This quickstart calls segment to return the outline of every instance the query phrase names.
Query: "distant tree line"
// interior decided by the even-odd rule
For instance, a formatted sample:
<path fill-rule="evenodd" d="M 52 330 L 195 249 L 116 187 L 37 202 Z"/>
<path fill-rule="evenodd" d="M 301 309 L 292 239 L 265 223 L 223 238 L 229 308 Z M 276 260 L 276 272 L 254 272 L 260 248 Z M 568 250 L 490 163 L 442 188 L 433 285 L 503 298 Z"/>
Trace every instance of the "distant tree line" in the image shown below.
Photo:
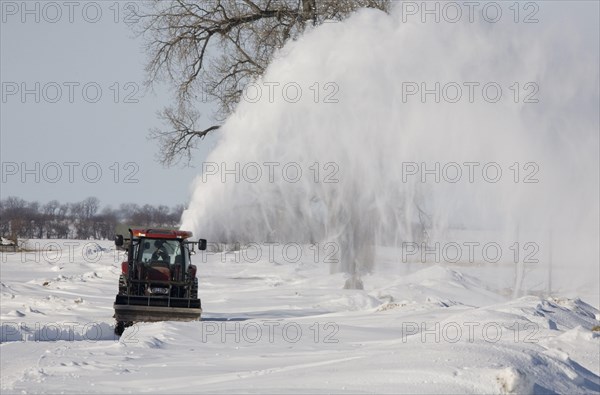
<path fill-rule="evenodd" d="M 89 197 L 79 202 L 71 203 L 61 203 L 57 200 L 53 200 L 45 204 L 41 204 L 37 201 L 29 202 L 17 197 L 10 197 L 0 200 L 0 236 L 14 240 L 18 238 L 105 239 L 114 238 L 115 227 L 119 224 L 127 224 L 152 227 L 178 227 L 183 209 L 183 205 L 168 207 L 164 205 L 154 206 L 148 204 L 141 206 L 134 203 L 125 203 L 120 205 L 118 209 L 114 209 L 109 206 L 100 209 L 100 200 L 95 197 Z"/>

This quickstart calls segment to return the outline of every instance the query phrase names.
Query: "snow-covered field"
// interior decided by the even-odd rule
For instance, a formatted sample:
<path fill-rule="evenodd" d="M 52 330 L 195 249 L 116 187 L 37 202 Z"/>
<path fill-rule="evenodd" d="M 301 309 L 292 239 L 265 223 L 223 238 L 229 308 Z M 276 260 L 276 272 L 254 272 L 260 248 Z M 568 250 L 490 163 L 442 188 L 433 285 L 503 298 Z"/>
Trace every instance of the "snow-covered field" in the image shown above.
<path fill-rule="evenodd" d="M 285 260 L 281 249 L 266 246 L 237 252 L 196 254 L 204 313 L 202 322 L 136 324 L 119 339 L 112 334 L 112 307 L 121 263 L 110 242 L 69 241 L 39 241 L 42 253 L 1 253 L 1 393 L 334 393 L 600 393 L 600 333 L 590 330 L 599 323 L 598 293 L 579 298 L 526 296 L 511 300 L 498 286 L 510 273 L 491 265 L 403 264 L 380 251 L 374 274 L 363 276 L 364 290 L 343 289 L 344 274 L 331 274 L 323 252 L 306 245 L 299 257 L 289 251 Z"/>

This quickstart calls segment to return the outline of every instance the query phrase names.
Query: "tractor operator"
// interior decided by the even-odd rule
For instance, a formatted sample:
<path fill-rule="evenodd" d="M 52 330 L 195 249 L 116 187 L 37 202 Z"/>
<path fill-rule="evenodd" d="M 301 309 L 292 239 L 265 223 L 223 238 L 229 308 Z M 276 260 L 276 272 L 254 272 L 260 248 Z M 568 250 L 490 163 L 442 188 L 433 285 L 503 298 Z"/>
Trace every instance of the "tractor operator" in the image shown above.
<path fill-rule="evenodd" d="M 151 260 L 152 261 L 156 261 L 161 260 L 165 262 L 170 262 L 170 257 L 168 253 L 165 248 L 163 240 L 155 240 L 154 245 L 156 249 L 152 255 Z"/>

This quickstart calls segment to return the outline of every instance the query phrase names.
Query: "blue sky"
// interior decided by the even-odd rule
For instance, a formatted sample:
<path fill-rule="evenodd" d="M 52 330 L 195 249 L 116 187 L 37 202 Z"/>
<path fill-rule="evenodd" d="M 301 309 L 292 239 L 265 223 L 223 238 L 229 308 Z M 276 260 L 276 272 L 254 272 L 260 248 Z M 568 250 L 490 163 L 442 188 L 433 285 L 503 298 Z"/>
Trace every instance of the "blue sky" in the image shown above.
<path fill-rule="evenodd" d="M 189 201 L 189 187 L 215 139 L 210 139 L 196 151 L 192 168 L 185 167 L 163 168 L 156 160 L 156 142 L 148 139 L 148 129 L 161 125 L 155 113 L 173 101 L 169 86 L 158 86 L 154 92 L 145 90 L 143 85 L 146 56 L 143 50 L 141 38 L 136 38 L 132 29 L 125 21 L 128 14 L 125 2 L 75 2 L 71 8 L 61 1 L 47 7 L 46 2 L 20 2 L 2 1 L 2 19 L 0 35 L 2 96 L 0 117 L 2 172 L 1 197 L 14 196 L 42 202 L 57 199 L 62 202 L 78 201 L 90 196 L 97 196 L 104 205 L 116 206 L 123 202 L 175 205 Z M 209 117 L 212 108 L 207 104 L 199 109 Z"/>

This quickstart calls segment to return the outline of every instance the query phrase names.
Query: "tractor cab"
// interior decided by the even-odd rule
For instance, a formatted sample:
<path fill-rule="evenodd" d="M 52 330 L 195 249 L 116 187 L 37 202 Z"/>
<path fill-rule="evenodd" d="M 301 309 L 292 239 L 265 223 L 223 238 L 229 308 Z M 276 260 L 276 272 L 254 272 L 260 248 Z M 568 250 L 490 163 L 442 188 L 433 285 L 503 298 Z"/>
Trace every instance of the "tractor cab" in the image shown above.
<path fill-rule="evenodd" d="M 129 229 L 129 238 L 118 234 L 114 242 L 118 249 L 127 251 L 127 260 L 122 263 L 122 273 L 119 280 L 119 291 L 114 304 L 116 324 L 115 332 L 120 335 L 125 327 L 141 321 L 149 322 L 173 320 L 192 320 L 200 318 L 201 310 L 200 300 L 198 296 L 198 281 L 196 277 L 196 266 L 191 263 L 191 256 L 194 252 L 194 247 L 197 243 L 199 250 L 206 250 L 206 240 L 190 241 L 192 233 L 187 231 L 160 229 L 137 229 Z"/>
<path fill-rule="evenodd" d="M 174 239 L 146 238 L 142 238 L 138 244 L 133 247 L 134 267 L 137 268 L 138 278 L 160 279 L 155 277 L 161 277 L 162 279 L 179 281 L 183 280 L 183 274 L 187 274 L 191 276 L 195 276 L 195 266 L 191 267 L 190 258 L 191 252 L 183 240 Z"/>

